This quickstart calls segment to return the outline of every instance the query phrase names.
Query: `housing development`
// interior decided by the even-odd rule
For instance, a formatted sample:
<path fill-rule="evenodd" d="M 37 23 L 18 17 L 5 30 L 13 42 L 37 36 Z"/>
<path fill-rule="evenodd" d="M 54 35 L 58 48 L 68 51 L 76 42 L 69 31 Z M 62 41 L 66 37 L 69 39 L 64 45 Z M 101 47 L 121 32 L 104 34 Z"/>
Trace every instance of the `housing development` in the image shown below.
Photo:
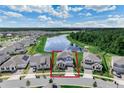
<path fill-rule="evenodd" d="M 122 55 L 114 54 L 113 52 L 113 54 L 109 52 L 107 53 L 103 50 L 99 50 L 98 47 L 89 44 L 83 43 L 75 39 L 74 38 L 73 36 L 81 32 L 84 33 L 88 33 L 83 31 L 89 30 L 87 29 L 80 29 L 76 30 L 64 29 L 66 30 L 52 31 L 54 32 L 48 31 L 15 31 L 8 31 L 10 32 L 2 31 L 0 33 L 0 41 L 1 39 L 0 46 L 0 87 L 16 87 L 20 88 L 24 87 L 47 88 L 72 88 L 70 87 L 79 88 L 90 88 L 94 87 L 105 88 L 111 88 L 124 87 L 124 58 L 123 56 L 124 52 L 122 52 Z M 107 29 L 109 34 L 109 31 L 112 29 Z M 121 28 L 122 32 L 120 33 L 124 34 L 122 29 Z M 99 30 L 103 30 L 100 27 Z"/>
<path fill-rule="evenodd" d="M 123 5 L 0 5 L 0 88 L 124 88 L 124 11 L 121 11 L 124 7 Z"/>

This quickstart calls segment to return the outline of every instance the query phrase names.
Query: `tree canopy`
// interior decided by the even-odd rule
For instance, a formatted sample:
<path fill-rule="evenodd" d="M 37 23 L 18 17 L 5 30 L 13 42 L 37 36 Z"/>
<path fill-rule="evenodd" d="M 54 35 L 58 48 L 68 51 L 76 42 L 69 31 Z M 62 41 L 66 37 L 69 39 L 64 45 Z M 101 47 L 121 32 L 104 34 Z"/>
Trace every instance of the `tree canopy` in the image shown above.
<path fill-rule="evenodd" d="M 70 35 L 72 38 L 73 39 L 77 40 L 83 43 L 95 46 L 97 46 L 102 50 L 106 52 L 119 55 L 124 56 L 124 29 L 118 29 L 120 28 L 116 29 L 118 28 L 114 29 L 115 28 L 111 29 L 99 29 L 101 28 L 97 29 L 93 30 L 95 29 L 90 30 L 92 29 L 88 30 L 89 29 L 81 31 L 76 33 L 72 32 Z"/>

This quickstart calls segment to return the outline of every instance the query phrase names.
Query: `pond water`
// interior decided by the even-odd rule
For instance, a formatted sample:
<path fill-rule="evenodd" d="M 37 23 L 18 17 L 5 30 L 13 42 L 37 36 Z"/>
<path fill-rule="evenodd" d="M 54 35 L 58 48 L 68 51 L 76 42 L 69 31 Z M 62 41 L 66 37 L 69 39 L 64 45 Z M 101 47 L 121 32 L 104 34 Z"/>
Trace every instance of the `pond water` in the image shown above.
<path fill-rule="evenodd" d="M 67 50 L 81 52 L 82 50 L 80 47 L 74 44 L 71 44 L 71 43 L 67 38 L 66 36 L 68 35 L 59 35 L 61 36 L 50 37 L 52 38 L 47 38 L 47 39 L 44 51 L 49 52 L 55 51 L 59 51 L 60 49 L 60 51 Z"/>
<path fill-rule="evenodd" d="M 61 36 L 50 37 L 52 38 L 47 38 L 47 43 L 46 41 L 45 49 L 43 49 L 47 52 L 50 52 L 54 50 L 55 51 L 62 50 L 62 51 L 66 49 L 66 48 L 70 46 L 70 42 L 67 38 L 66 36 L 68 35 L 59 35 Z"/>

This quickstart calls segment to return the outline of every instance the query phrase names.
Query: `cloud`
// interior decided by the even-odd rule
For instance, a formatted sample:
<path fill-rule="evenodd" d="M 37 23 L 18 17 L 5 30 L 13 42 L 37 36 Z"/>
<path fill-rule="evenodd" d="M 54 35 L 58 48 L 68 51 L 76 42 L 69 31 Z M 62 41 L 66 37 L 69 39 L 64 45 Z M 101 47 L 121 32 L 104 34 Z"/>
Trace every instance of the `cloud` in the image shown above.
<path fill-rule="evenodd" d="M 116 6 L 114 5 L 87 5 L 86 4 L 85 9 L 89 9 L 97 12 L 101 12 L 114 10 L 116 9 Z"/>
<path fill-rule="evenodd" d="M 110 17 L 110 15 L 108 18 L 99 20 L 90 21 L 78 22 L 73 24 L 74 27 L 114 27 L 112 28 L 117 27 L 124 27 L 124 16 L 115 15 L 113 16 Z"/>
<path fill-rule="evenodd" d="M 1 9 L 0 13 L 1 13 L 9 17 L 23 17 L 23 15 L 19 13 L 15 12 L 7 11 L 2 11 Z"/>
<path fill-rule="evenodd" d="M 5 15 L 11 17 L 23 17 L 23 15 L 19 13 L 13 12 L 4 12 Z"/>
<path fill-rule="evenodd" d="M 52 20 L 51 17 L 47 17 L 46 15 L 42 15 L 38 16 L 38 19 L 42 22 L 47 21 L 51 21 Z"/>
<path fill-rule="evenodd" d="M 38 6 L 34 5 L 17 5 L 19 6 L 16 5 L 14 6 L 8 6 L 9 8 L 15 11 L 24 12 L 36 12 L 42 14 L 43 13 L 47 13 L 54 16 L 62 18 L 66 18 L 69 17 L 68 10 L 68 6 L 58 6 L 60 7 L 59 10 L 60 11 L 56 11 L 51 5 L 36 5 Z"/>
<path fill-rule="evenodd" d="M 89 13 L 84 14 L 87 16 L 92 16 L 92 14 L 88 12 Z"/>
<path fill-rule="evenodd" d="M 0 22 L 2 22 L 2 19 L 0 17 Z"/>
<path fill-rule="evenodd" d="M 89 12 L 85 13 L 80 13 L 77 15 L 84 16 L 88 16 L 86 17 L 91 16 L 93 15 Z"/>
<path fill-rule="evenodd" d="M 84 8 L 82 7 L 69 7 L 69 10 L 75 12 L 79 12 Z"/>

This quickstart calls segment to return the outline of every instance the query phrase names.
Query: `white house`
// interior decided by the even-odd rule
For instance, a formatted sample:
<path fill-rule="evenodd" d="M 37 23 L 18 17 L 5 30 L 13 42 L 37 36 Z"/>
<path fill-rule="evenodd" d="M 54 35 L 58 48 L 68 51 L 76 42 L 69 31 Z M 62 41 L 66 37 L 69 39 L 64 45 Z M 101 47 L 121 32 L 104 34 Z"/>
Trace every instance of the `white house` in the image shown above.
<path fill-rule="evenodd" d="M 84 52 L 83 56 L 84 68 L 93 70 L 102 71 L 102 67 L 101 63 L 102 61 L 100 57 L 95 54 L 88 52 Z"/>
<path fill-rule="evenodd" d="M 73 56 L 71 51 L 66 51 L 68 50 L 64 51 L 63 51 L 57 54 L 57 64 L 58 68 L 63 69 L 65 69 L 67 67 L 73 67 L 74 66 L 73 63 Z"/>
<path fill-rule="evenodd" d="M 113 71 L 117 73 L 118 74 L 124 74 L 124 57 L 122 56 L 113 56 L 112 59 L 112 65 Z"/>
<path fill-rule="evenodd" d="M 29 62 L 29 56 L 27 55 L 17 55 L 15 56 L 14 56 L 9 60 L 3 63 L 0 67 L 0 72 L 14 72 L 19 69 L 25 69 L 27 66 Z"/>
<path fill-rule="evenodd" d="M 30 67 L 31 67 L 35 70 L 33 71 L 45 69 L 50 69 L 50 61 L 51 63 L 50 55 L 46 54 L 41 55 L 43 54 L 36 54 L 32 56 L 31 55 L 30 62 Z"/>

